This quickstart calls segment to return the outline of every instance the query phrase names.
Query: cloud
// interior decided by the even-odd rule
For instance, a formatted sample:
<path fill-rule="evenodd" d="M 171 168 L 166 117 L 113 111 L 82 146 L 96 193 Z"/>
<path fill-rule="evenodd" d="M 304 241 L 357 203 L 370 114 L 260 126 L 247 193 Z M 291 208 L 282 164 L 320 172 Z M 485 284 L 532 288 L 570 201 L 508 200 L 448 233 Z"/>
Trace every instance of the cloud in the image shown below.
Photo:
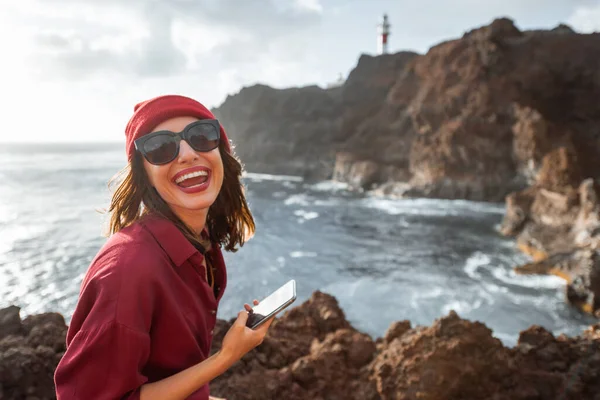
<path fill-rule="evenodd" d="M 296 0 L 296 3 L 295 1 L 297 7 L 302 10 L 302 9 L 312 11 L 319 13 L 323 13 L 323 7 L 320 2 L 319 0 Z"/>
<path fill-rule="evenodd" d="M 78 1 L 70 0 L 29 0 L 28 9 L 37 9 L 37 29 L 33 35 L 35 48 L 30 55 L 30 61 L 38 75 L 76 79 L 98 74 L 111 76 L 158 77 L 175 76 L 185 72 L 201 72 L 206 69 L 215 71 L 222 62 L 254 63 L 261 53 L 270 53 L 272 44 L 294 37 L 319 23 L 322 7 L 317 0 L 292 0 L 285 2 L 270 0 L 239 1 L 235 0 L 203 1 L 165 0 L 132 0 L 128 2 L 89 0 Z"/>
<path fill-rule="evenodd" d="M 325 85 L 353 68 L 359 55 L 376 51 L 376 27 L 384 11 L 389 14 L 392 25 L 391 51 L 414 49 L 423 52 L 441 41 L 459 37 L 467 30 L 489 23 L 493 18 L 504 15 L 511 17 L 519 27 L 525 29 L 552 28 L 572 16 L 571 24 L 577 29 L 593 29 L 594 18 L 590 13 L 599 0 L 488 0 L 456 0 L 449 2 L 438 0 L 372 0 L 368 1 L 330 0 L 1 0 L 0 5 L 0 46 L 11 61 L 0 66 L 0 103 L 7 105 L 0 140 L 15 140 L 10 132 L 21 131 L 26 121 L 28 134 L 21 139 L 48 141 L 69 140 L 122 140 L 122 131 L 135 103 L 159 94 L 178 93 L 192 96 L 210 106 L 218 106 L 228 95 L 239 91 L 241 87 L 259 83 L 282 87 L 316 84 Z"/>
<path fill-rule="evenodd" d="M 600 4 L 590 5 L 579 6 L 568 19 L 567 22 L 572 28 L 579 32 L 584 33 L 600 32 Z"/>

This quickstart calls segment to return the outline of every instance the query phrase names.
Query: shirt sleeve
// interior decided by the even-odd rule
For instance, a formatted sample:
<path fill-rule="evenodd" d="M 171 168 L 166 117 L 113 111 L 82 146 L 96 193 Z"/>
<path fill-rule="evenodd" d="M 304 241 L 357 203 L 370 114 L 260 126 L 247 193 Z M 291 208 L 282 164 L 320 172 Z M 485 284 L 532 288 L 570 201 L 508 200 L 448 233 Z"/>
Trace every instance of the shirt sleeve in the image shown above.
<path fill-rule="evenodd" d="M 81 330 L 75 334 L 55 373 L 56 394 L 58 400 L 93 399 L 103 400 L 124 399 L 133 399 L 138 400 L 140 396 L 139 389 L 147 380 L 141 371 L 149 356 L 150 342 L 148 334 L 136 331 L 115 321 L 111 321 L 94 329 L 88 330 Z"/>
<path fill-rule="evenodd" d="M 152 316 L 154 311 L 154 292 L 153 279 L 150 274 L 143 273 L 147 263 L 130 250 L 119 253 L 115 250 L 104 254 L 90 268 L 83 282 L 80 296 L 67 333 L 67 348 L 56 369 L 54 379 L 58 400 L 90 400 L 140 399 L 139 388 L 149 379 L 143 374 L 151 353 L 151 342 L 150 333 Z"/>

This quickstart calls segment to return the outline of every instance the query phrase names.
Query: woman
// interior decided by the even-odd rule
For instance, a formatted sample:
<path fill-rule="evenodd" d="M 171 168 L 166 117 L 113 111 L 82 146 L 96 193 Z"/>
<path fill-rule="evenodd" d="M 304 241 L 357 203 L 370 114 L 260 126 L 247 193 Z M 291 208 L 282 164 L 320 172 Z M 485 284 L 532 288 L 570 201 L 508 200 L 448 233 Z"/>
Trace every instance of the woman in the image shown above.
<path fill-rule="evenodd" d="M 126 150 L 129 162 L 129 171 L 114 193 L 111 204 L 110 238 L 93 260 L 83 281 L 80 295 L 67 335 L 67 349 L 56 370 L 55 379 L 58 400 L 85 399 L 209 399 L 208 382 L 223 373 L 246 353 L 262 342 L 271 321 L 256 330 L 245 327 L 250 307 L 247 303 L 224 339 L 220 351 L 209 356 L 218 305 L 226 286 L 226 271 L 220 247 L 234 252 L 254 233 L 255 225 L 244 196 L 241 180 L 242 167 L 233 155 L 225 132 L 208 108 L 187 97 L 170 95 L 158 97 L 136 105 L 133 115 L 126 128 Z"/>

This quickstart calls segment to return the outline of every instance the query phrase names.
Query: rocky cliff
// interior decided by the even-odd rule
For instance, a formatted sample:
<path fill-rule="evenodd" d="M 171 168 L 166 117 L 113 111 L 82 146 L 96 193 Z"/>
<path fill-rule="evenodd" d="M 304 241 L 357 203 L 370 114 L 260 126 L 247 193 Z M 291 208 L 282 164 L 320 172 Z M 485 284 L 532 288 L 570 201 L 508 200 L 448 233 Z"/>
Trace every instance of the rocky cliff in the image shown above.
<path fill-rule="evenodd" d="M 534 263 L 517 268 L 519 273 L 553 273 L 568 280 L 566 299 L 586 312 L 600 314 L 600 211 L 597 180 L 600 174 L 600 58 L 600 34 L 578 34 L 565 25 L 542 31 L 519 31 L 511 20 L 505 18 L 466 33 L 463 37 L 436 45 L 425 54 L 401 53 L 376 57 L 362 56 L 342 87 L 326 90 L 315 87 L 298 89 L 276 90 L 263 86 L 248 88 L 229 98 L 215 111 L 229 128 L 240 155 L 249 169 L 264 172 L 298 174 L 317 179 L 332 178 L 383 195 L 500 201 L 507 200 L 507 213 L 502 226 L 502 234 L 516 237 L 520 248 L 533 256 Z"/>
<path fill-rule="evenodd" d="M 350 135 L 366 119 L 380 109 L 390 88 L 394 83 L 396 73 L 404 68 L 417 54 L 409 52 L 373 57 L 363 55 L 343 86 L 329 89 L 312 86 L 300 88 L 276 89 L 261 85 L 244 88 L 237 94 L 229 97 L 214 113 L 222 121 L 235 146 L 235 150 L 250 172 L 301 175 L 311 179 L 328 179 L 332 177 L 336 155 Z M 356 141 L 355 146 L 369 145 L 370 139 L 366 137 Z"/>
<path fill-rule="evenodd" d="M 513 348 L 505 348 L 485 325 L 461 319 L 454 311 L 427 327 L 412 327 L 409 321 L 394 322 L 382 338 L 374 339 L 356 330 L 346 319 L 335 298 L 316 291 L 309 300 L 288 312 L 273 324 L 264 342 L 211 384 L 211 394 L 233 400 L 297 400 L 352 400 L 404 400 L 537 399 L 544 400 L 597 399 L 600 392 L 600 325 L 591 327 L 580 337 L 555 337 L 541 327 L 533 326 L 520 334 L 518 344 Z M 59 314 L 44 314 L 29 317 L 21 321 L 17 307 L 0 310 L 0 399 L 53 399 L 52 374 L 63 352 L 66 328 L 64 320 Z M 215 352 L 232 321 L 219 320 L 213 345 Z"/>
<path fill-rule="evenodd" d="M 576 181 L 599 175 L 600 145 L 600 51 L 600 34 L 579 35 L 564 25 L 548 31 L 520 31 L 509 19 L 497 19 L 487 26 L 467 32 L 463 37 L 434 46 L 424 55 L 406 52 L 375 57 L 363 55 L 343 86 L 333 89 L 321 89 L 317 87 L 277 90 L 264 86 L 249 87 L 230 97 L 214 112 L 221 118 L 237 146 L 236 150 L 250 171 L 299 174 L 320 179 L 332 177 L 366 189 L 377 188 L 384 193 L 401 195 L 500 201 L 510 192 L 522 189 L 536 182 L 544 157 L 562 149 L 571 155 L 570 168 L 565 179 Z"/>

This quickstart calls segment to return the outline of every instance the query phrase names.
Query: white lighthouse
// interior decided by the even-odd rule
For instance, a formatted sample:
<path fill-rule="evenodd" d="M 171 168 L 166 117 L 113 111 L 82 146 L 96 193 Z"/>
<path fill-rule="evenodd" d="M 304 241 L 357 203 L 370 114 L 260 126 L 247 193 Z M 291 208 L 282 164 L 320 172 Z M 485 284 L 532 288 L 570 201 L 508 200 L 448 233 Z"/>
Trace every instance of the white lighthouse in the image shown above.
<path fill-rule="evenodd" d="M 388 54 L 388 41 L 390 33 L 390 29 L 391 25 L 389 23 L 387 14 L 384 14 L 382 23 L 378 25 L 378 54 Z"/>

